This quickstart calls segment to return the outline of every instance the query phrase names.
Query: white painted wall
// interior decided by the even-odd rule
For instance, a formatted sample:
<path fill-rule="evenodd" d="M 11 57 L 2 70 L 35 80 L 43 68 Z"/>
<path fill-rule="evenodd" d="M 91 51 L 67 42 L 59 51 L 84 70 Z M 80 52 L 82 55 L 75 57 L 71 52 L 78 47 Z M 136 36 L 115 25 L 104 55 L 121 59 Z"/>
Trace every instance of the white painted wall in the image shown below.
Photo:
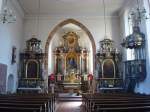
<path fill-rule="evenodd" d="M 0 0 L 0 10 L 1 12 L 3 0 Z"/>
<path fill-rule="evenodd" d="M 12 1 L 8 1 L 8 5 L 10 9 L 11 8 L 16 16 L 17 21 L 15 22 L 17 23 L 4 24 L 0 24 L 0 63 L 6 64 L 8 67 L 7 76 L 6 76 L 8 79 L 9 74 L 13 74 L 14 76 L 14 80 L 16 84 L 15 84 L 13 89 L 14 93 L 16 91 L 17 83 L 18 68 L 19 66 L 18 67 L 19 61 L 19 54 L 22 41 L 23 33 L 23 13 L 21 13 L 21 10 L 19 4 L 14 0 L 10 0 Z M 16 63 L 12 65 L 11 63 L 12 49 L 13 45 L 14 46 L 17 48 L 16 61 L 17 61 Z M 19 11 L 17 10 L 20 9 Z"/>
<path fill-rule="evenodd" d="M 24 32 L 24 45 L 22 49 L 26 48 L 25 47 L 25 41 L 31 38 L 33 34 L 34 35 L 37 34 L 37 26 L 40 26 L 39 27 L 39 35 L 36 37 L 41 40 L 42 40 L 42 47 L 44 50 L 46 42 L 46 41 L 49 35 L 53 28 L 61 22 L 67 19 L 73 18 L 74 19 L 78 21 L 88 28 L 92 35 L 93 35 L 96 45 L 97 50 L 99 46 L 99 41 L 103 39 L 104 39 L 104 22 L 103 17 L 65 17 L 65 14 L 64 17 L 54 17 L 46 16 L 40 17 L 39 24 L 40 25 L 37 25 L 37 19 L 34 17 L 28 17 L 25 19 Z M 116 45 L 119 49 L 120 47 L 120 25 L 119 18 L 117 17 L 107 17 L 107 33 L 108 37 L 112 38 L 114 41 L 115 39 Z"/>

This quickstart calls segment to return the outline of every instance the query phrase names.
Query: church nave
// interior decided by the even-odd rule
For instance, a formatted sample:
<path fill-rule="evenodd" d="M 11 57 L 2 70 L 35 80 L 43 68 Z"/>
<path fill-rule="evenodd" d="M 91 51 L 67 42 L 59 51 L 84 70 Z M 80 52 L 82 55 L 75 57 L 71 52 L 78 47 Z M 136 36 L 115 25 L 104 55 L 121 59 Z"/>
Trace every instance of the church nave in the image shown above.
<path fill-rule="evenodd" d="M 0 0 L 0 112 L 150 112 L 150 30 L 150 0 Z"/>

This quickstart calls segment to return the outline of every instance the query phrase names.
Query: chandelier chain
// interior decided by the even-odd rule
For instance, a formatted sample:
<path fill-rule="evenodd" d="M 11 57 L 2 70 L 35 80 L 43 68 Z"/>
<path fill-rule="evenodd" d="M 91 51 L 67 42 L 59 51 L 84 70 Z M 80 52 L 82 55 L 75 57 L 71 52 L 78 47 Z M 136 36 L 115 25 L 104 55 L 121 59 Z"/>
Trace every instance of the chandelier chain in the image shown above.
<path fill-rule="evenodd" d="M 37 36 L 39 36 L 39 21 L 40 11 L 41 5 L 40 4 L 40 0 L 38 0 L 38 7 L 37 20 Z"/>
<path fill-rule="evenodd" d="M 128 19 L 132 26 L 139 26 L 140 23 L 141 25 L 142 20 L 144 20 L 149 19 L 149 15 L 147 15 L 146 10 L 146 9 L 141 7 L 140 4 L 141 3 L 140 0 L 136 0 L 137 6 L 136 7 L 138 8 L 133 8 L 133 9 L 129 11 L 129 18 Z M 149 4 L 149 0 L 148 0 L 148 4 Z"/>
<path fill-rule="evenodd" d="M 106 19 L 106 9 L 105 0 L 103 0 L 103 5 L 104 11 L 103 9 L 104 13 L 104 20 L 105 32 L 104 38 L 108 37 L 106 35 L 107 31 L 105 30 L 107 30 Z"/>
<path fill-rule="evenodd" d="M 137 3 L 138 7 L 137 5 L 138 9 L 140 9 L 139 2 L 139 0 L 137 0 Z"/>

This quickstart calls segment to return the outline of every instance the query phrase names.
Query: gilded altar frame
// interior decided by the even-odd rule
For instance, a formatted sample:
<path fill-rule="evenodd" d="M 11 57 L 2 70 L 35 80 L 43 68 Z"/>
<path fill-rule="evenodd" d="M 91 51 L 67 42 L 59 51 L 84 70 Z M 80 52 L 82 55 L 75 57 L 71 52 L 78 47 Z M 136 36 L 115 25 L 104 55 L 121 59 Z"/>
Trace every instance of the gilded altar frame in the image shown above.
<path fill-rule="evenodd" d="M 86 48 L 82 48 L 82 46 L 80 46 L 78 40 L 80 37 L 74 32 L 68 32 L 64 35 L 62 36 L 62 40 L 63 40 L 61 45 L 55 48 L 55 50 L 53 52 L 54 56 L 53 54 L 55 60 L 54 63 L 55 69 L 54 67 L 54 72 L 57 77 L 58 73 L 60 77 L 60 74 L 62 77 L 60 78 L 64 81 L 65 81 L 65 77 L 68 77 L 65 75 L 76 74 L 78 76 L 83 77 L 80 75 L 84 74 L 88 74 L 89 73 L 88 64 L 89 64 L 88 59 L 88 50 Z M 60 69 L 61 67 L 61 71 Z M 61 63 L 62 62 L 64 63 Z"/>
<path fill-rule="evenodd" d="M 101 41 L 100 42 L 100 50 L 97 54 L 97 61 L 98 59 L 97 63 L 98 75 L 97 81 L 98 79 L 98 85 L 99 89 L 103 91 L 103 90 L 107 91 L 108 90 L 119 89 L 119 90 L 123 88 L 123 78 L 121 73 L 120 75 L 121 71 L 119 68 L 120 62 L 120 54 L 116 48 L 114 48 L 113 41 L 109 39 L 105 39 Z"/>

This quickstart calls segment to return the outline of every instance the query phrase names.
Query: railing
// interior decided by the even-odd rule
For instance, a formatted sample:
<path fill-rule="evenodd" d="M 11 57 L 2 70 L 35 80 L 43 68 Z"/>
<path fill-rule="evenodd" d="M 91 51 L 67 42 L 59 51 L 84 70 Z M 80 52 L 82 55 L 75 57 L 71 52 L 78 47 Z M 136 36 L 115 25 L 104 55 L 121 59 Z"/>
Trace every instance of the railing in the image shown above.
<path fill-rule="evenodd" d="M 31 88 L 36 88 L 37 86 L 41 86 L 43 84 L 43 80 L 37 79 L 39 80 L 35 79 L 22 79 L 20 80 L 19 81 L 19 87 L 23 87 L 26 88 L 24 87 Z"/>
<path fill-rule="evenodd" d="M 97 78 L 98 84 L 98 89 L 101 91 L 102 90 L 106 91 L 104 90 L 110 90 L 108 91 L 113 90 L 113 91 L 116 90 L 123 90 L 124 88 L 123 78 L 99 78 L 98 80 Z"/>

